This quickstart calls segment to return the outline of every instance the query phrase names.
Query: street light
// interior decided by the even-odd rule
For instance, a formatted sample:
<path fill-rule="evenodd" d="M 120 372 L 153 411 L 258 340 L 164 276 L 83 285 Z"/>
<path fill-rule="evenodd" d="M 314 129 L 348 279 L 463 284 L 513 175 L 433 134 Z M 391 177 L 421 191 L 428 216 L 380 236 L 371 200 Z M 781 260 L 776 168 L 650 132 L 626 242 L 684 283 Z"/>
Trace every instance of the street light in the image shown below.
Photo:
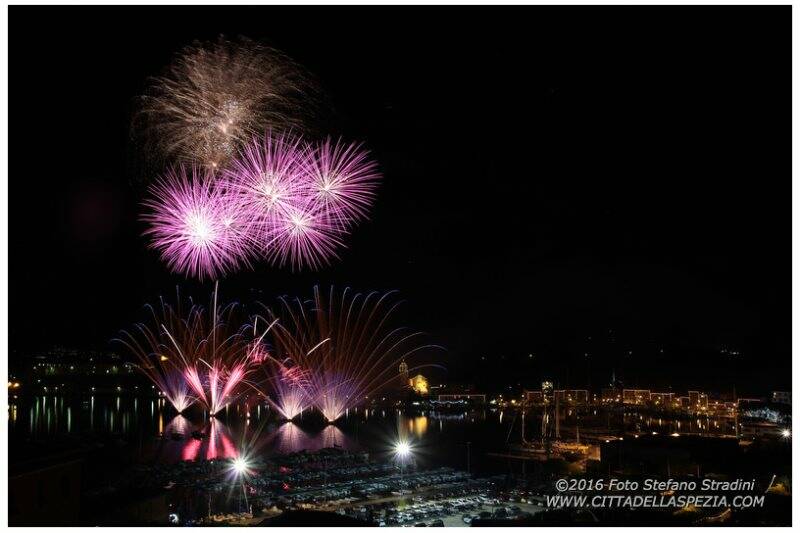
<path fill-rule="evenodd" d="M 245 485 L 246 479 L 251 473 L 251 463 L 245 456 L 239 456 L 231 461 L 230 466 L 230 471 L 235 479 L 240 481 L 245 504 L 245 509 L 249 508 L 249 504 L 247 496 L 247 491 Z"/>
<path fill-rule="evenodd" d="M 783 438 L 787 438 L 787 439 L 791 437 L 791 433 L 790 429 L 786 428 L 787 429 L 783 429 L 781 433 Z"/>
<path fill-rule="evenodd" d="M 401 477 L 404 477 L 406 464 L 412 456 L 413 450 L 409 441 L 405 440 L 399 440 L 394 445 L 395 458 L 400 467 Z"/>
<path fill-rule="evenodd" d="M 232 463 L 231 467 L 234 472 L 239 476 L 240 476 L 246 473 L 249 467 L 248 462 L 242 457 L 237 457 Z"/>
<path fill-rule="evenodd" d="M 395 444 L 395 452 L 399 458 L 403 459 L 407 457 L 411 454 L 411 445 L 406 441 L 400 441 Z"/>

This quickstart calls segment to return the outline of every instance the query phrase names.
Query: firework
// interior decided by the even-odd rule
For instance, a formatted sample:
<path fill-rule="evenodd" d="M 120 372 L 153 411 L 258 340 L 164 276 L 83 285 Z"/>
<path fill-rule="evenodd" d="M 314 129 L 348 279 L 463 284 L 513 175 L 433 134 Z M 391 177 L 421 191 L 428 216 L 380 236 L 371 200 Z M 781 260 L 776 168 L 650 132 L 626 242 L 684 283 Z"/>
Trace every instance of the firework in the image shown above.
<path fill-rule="evenodd" d="M 328 138 L 317 146 L 308 150 L 306 160 L 307 183 L 309 188 L 310 200 L 332 225 L 345 229 L 350 227 L 356 222 L 364 219 L 375 197 L 376 189 L 381 177 L 376 163 L 363 148 L 360 144 L 337 141 Z"/>
<path fill-rule="evenodd" d="M 299 138 L 284 134 L 269 133 L 249 144 L 242 152 L 241 156 L 233 161 L 221 182 L 231 203 L 241 206 L 246 211 L 251 222 L 251 236 L 261 254 L 269 261 L 279 266 L 289 265 L 293 268 L 320 268 L 336 257 L 336 249 L 343 246 L 344 228 L 338 221 L 329 205 L 316 193 L 314 164 L 316 151 Z"/>
<path fill-rule="evenodd" d="M 246 379 L 259 363 L 253 352 L 261 339 L 252 340 L 250 332 L 255 332 L 255 327 L 240 318 L 241 307 L 237 304 L 217 305 L 217 286 L 215 286 L 212 303 L 208 314 L 201 306 L 194 306 L 186 323 L 194 334 L 186 341 L 180 344 L 176 341 L 175 346 L 182 365 L 184 379 L 197 400 L 214 416 L 237 399 L 246 390 L 249 384 Z"/>
<path fill-rule="evenodd" d="M 282 358 L 278 355 L 273 356 L 268 354 L 267 349 L 262 346 L 253 351 L 252 360 L 259 362 L 264 377 L 255 388 L 285 420 L 293 420 L 314 404 L 310 394 L 309 371 L 294 364 L 290 357 Z M 297 345 L 280 335 L 276 337 L 281 346 L 278 350 L 288 353 Z M 270 326 L 275 327 L 275 322 Z"/>
<path fill-rule="evenodd" d="M 266 130 L 306 130 L 321 108 L 321 93 L 316 84 L 302 68 L 282 53 L 244 38 L 231 41 L 221 38 L 214 42 L 197 43 L 184 49 L 163 75 L 152 79 L 133 122 L 133 133 L 143 140 L 145 150 L 159 155 L 167 161 L 182 161 L 214 168 L 224 167 L 240 146 Z"/>
<path fill-rule="evenodd" d="M 291 208 L 288 214 L 279 225 L 273 228 L 273 237 L 263 249 L 264 255 L 271 263 L 281 267 L 289 266 L 293 269 L 301 269 L 305 267 L 315 270 L 331 263 L 332 260 L 338 258 L 337 249 L 344 246 L 344 236 L 326 215 L 314 206 Z"/>
<path fill-rule="evenodd" d="M 154 383 L 180 412 L 185 409 L 189 402 L 200 402 L 212 417 L 233 402 L 249 387 L 247 379 L 258 363 L 252 356 L 254 346 L 260 340 L 250 337 L 255 328 L 241 318 L 240 308 L 237 304 L 217 305 L 217 286 L 209 310 L 190 301 L 187 313 L 182 312 L 179 294 L 177 306 L 173 307 L 161 300 L 160 312 L 150 305 L 153 327 L 137 323 L 135 333 L 123 332 L 122 341 L 141 361 L 139 367 Z"/>
<path fill-rule="evenodd" d="M 422 350 L 437 347 L 420 343 L 421 334 L 412 332 L 403 327 L 391 328 L 390 324 L 399 303 L 393 300 L 394 293 L 353 293 L 346 289 L 339 295 L 332 287 L 327 298 L 315 287 L 313 301 L 281 299 L 281 306 L 277 312 L 267 309 L 268 316 L 281 318 L 271 331 L 276 342 L 292 354 L 293 361 L 306 372 L 306 384 L 308 395 L 329 422 L 335 421 L 349 409 L 365 402 L 395 378 L 395 369 L 399 362 Z"/>
<path fill-rule="evenodd" d="M 261 237 L 262 241 L 269 242 L 272 237 L 272 228 L 283 223 L 293 209 L 304 206 L 307 202 L 304 184 L 305 178 L 308 174 L 305 170 L 306 155 L 300 137 L 294 137 L 288 134 L 267 134 L 260 138 L 256 138 L 244 148 L 240 156 L 231 163 L 231 167 L 224 174 L 224 186 L 230 201 L 252 212 L 253 221 L 259 225 L 255 229 L 264 233 Z"/>
<path fill-rule="evenodd" d="M 307 376 L 308 372 L 296 367 L 288 367 L 285 363 L 273 362 L 267 365 L 272 367 L 274 373 L 271 382 L 272 395 L 268 396 L 268 401 L 280 414 L 285 420 L 292 420 L 298 417 L 314 403 L 310 396 Z"/>
<path fill-rule="evenodd" d="M 267 130 L 307 130 L 321 108 L 321 92 L 310 76 L 297 64 L 281 52 L 243 38 L 231 41 L 221 38 L 214 42 L 198 43 L 187 47 L 177 56 L 164 75 L 152 79 L 133 122 L 133 133 L 143 140 L 145 150 L 160 155 L 165 161 L 198 164 L 214 169 L 224 167 L 244 143 Z"/>
<path fill-rule="evenodd" d="M 377 165 L 360 145 L 328 139 L 318 145 L 302 142 L 300 138 L 285 134 L 269 133 L 249 144 L 223 175 L 222 184 L 231 203 L 247 211 L 252 231 L 251 238 L 256 242 L 261 253 L 274 264 L 300 269 L 306 267 L 315 269 L 330 263 L 337 255 L 337 249 L 344 247 L 344 238 L 355 223 L 365 218 L 374 198 L 380 175 L 377 170 Z"/>
<path fill-rule="evenodd" d="M 251 249 L 248 212 L 238 205 L 217 186 L 209 172 L 196 167 L 189 168 L 181 166 L 169 170 L 164 177 L 150 187 L 150 198 L 143 203 L 147 211 L 141 219 L 150 225 L 144 234 L 152 239 L 151 246 L 156 249 L 171 270 L 191 277 L 216 279 L 225 273 L 250 264 Z"/>

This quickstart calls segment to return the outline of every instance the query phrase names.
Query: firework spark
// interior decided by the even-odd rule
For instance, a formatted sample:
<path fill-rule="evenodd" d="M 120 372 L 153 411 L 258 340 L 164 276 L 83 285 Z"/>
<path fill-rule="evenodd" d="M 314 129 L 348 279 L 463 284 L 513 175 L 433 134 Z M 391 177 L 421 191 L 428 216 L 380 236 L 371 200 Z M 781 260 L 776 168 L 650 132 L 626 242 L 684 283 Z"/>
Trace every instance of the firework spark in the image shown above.
<path fill-rule="evenodd" d="M 419 343 L 421 334 L 410 332 L 405 328 L 388 327 L 400 302 L 393 301 L 393 292 L 382 294 L 376 292 L 352 294 L 347 288 L 339 295 L 332 287 L 327 298 L 315 287 L 313 301 L 282 299 L 278 313 L 267 308 L 268 317 L 281 317 L 271 332 L 276 344 L 285 346 L 295 363 L 306 372 L 308 395 L 329 422 L 337 421 L 347 410 L 366 402 L 395 378 L 395 369 L 401 360 L 409 358 L 421 350 L 438 347 Z"/>
<path fill-rule="evenodd" d="M 224 167 L 242 145 L 256 135 L 268 130 L 306 130 L 320 108 L 321 92 L 314 81 L 300 66 L 280 52 L 244 38 L 229 40 L 221 38 L 214 42 L 197 43 L 184 49 L 163 75 L 152 79 L 133 123 L 133 132 L 143 138 L 145 151 L 157 153 L 169 162 L 182 161 L 214 168 Z"/>
<path fill-rule="evenodd" d="M 181 166 L 169 170 L 164 177 L 150 187 L 150 198 L 143 203 L 147 211 L 141 219 L 150 225 L 144 234 L 152 239 L 151 246 L 156 249 L 171 270 L 191 277 L 216 279 L 223 274 L 250 264 L 252 250 L 248 212 L 238 205 L 218 187 L 209 172 L 195 167 L 189 168 Z"/>

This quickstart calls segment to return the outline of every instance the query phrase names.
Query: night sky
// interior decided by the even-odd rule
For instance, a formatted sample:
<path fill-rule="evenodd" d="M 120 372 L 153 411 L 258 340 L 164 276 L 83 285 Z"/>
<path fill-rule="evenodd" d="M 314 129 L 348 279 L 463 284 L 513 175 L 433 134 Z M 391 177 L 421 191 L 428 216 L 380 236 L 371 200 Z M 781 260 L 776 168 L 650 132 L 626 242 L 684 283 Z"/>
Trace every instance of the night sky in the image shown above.
<path fill-rule="evenodd" d="M 254 271 L 227 276 L 219 286 L 224 299 L 273 302 L 278 294 L 309 295 L 314 284 L 400 290 L 406 302 L 402 319 L 447 348 L 437 380 L 532 385 L 545 376 L 564 386 L 601 386 L 615 369 L 626 384 L 758 393 L 790 386 L 791 346 L 791 8 L 573 7 L 464 8 L 318 7 L 53 8 L 12 6 L 9 10 L 10 256 L 10 345 L 14 363 L 53 345 L 106 349 L 118 330 L 143 317 L 142 304 L 180 289 L 205 301 L 213 287 L 170 274 L 140 236 L 139 207 L 144 187 L 129 138 L 134 99 L 181 47 L 196 39 L 244 35 L 281 49 L 316 75 L 335 108 L 330 133 L 368 143 L 386 175 L 369 222 L 360 225 L 336 264 L 317 272 L 294 273 L 258 263 Z"/>

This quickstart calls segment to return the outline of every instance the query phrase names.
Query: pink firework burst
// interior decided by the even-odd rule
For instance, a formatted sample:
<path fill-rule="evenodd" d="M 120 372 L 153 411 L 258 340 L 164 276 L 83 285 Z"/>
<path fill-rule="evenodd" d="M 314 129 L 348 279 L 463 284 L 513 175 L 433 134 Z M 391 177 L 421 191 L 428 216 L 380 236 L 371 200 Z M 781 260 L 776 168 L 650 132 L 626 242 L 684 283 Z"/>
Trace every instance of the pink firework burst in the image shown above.
<path fill-rule="evenodd" d="M 289 359 L 280 360 L 269 357 L 261 367 L 264 372 L 265 379 L 260 382 L 256 387 L 260 394 L 265 397 L 271 406 L 286 420 L 292 420 L 299 416 L 307 409 L 313 405 L 313 399 L 310 392 L 309 372 L 296 365 Z"/>
<path fill-rule="evenodd" d="M 333 224 L 344 229 L 365 218 L 374 200 L 381 175 L 375 162 L 361 144 L 345 142 L 341 140 L 334 141 L 330 138 L 306 151 L 306 184 L 310 189 L 309 194 L 315 207 Z"/>
<path fill-rule="evenodd" d="M 240 316 L 241 306 L 234 304 L 217 306 L 217 287 L 215 286 L 212 304 L 209 309 L 210 317 L 202 307 L 194 306 L 190 315 L 185 321 L 192 334 L 186 341 L 175 341 L 182 363 L 184 379 L 195 397 L 209 412 L 212 417 L 235 401 L 252 385 L 247 379 L 257 366 L 258 360 L 254 355 L 254 347 L 258 346 L 261 339 L 251 339 L 257 330 Z"/>
<path fill-rule="evenodd" d="M 332 215 L 332 211 L 316 197 L 313 185 L 313 167 L 309 164 L 314 152 L 298 138 L 287 134 L 275 135 L 267 134 L 247 146 L 224 174 L 222 181 L 226 196 L 235 205 L 246 211 L 250 221 L 251 236 L 261 254 L 273 264 L 300 269 L 304 267 L 318 268 L 327 264 L 335 257 L 337 248 L 343 246 L 343 228 Z"/>
<path fill-rule="evenodd" d="M 170 269 L 190 277 L 216 279 L 228 272 L 250 264 L 251 251 L 249 210 L 243 208 L 235 202 L 235 198 L 224 194 L 222 188 L 217 185 L 210 171 L 195 167 L 180 166 L 169 170 L 164 177 L 150 187 L 150 198 L 143 203 L 148 212 L 141 218 L 150 225 L 144 234 L 152 239 L 151 246 L 158 251 Z"/>
<path fill-rule="evenodd" d="M 263 256 L 273 264 L 299 270 L 304 268 L 319 269 L 337 257 L 337 251 L 345 245 L 345 238 L 355 223 L 365 218 L 374 198 L 380 178 L 377 165 L 361 145 L 329 140 L 314 146 L 288 134 L 273 135 L 268 133 L 247 146 L 223 174 L 222 186 L 231 203 L 246 211 L 251 222 L 251 236 Z"/>
<path fill-rule="evenodd" d="M 344 233 L 330 216 L 323 212 L 318 205 L 310 204 L 304 206 L 293 208 L 272 229 L 272 237 L 264 247 L 265 257 L 274 264 L 282 267 L 288 265 L 293 269 L 311 268 L 318 269 L 328 264 L 337 257 L 337 249 L 344 246 Z"/>
<path fill-rule="evenodd" d="M 287 134 L 275 135 L 266 134 L 262 139 L 256 139 L 245 148 L 224 174 L 224 187 L 228 196 L 232 202 L 250 211 L 254 224 L 254 231 L 264 233 L 258 236 L 262 242 L 269 242 L 272 237 L 273 227 L 280 224 L 295 209 L 306 204 L 306 192 L 303 186 L 305 157 L 300 139 L 292 137 Z"/>

